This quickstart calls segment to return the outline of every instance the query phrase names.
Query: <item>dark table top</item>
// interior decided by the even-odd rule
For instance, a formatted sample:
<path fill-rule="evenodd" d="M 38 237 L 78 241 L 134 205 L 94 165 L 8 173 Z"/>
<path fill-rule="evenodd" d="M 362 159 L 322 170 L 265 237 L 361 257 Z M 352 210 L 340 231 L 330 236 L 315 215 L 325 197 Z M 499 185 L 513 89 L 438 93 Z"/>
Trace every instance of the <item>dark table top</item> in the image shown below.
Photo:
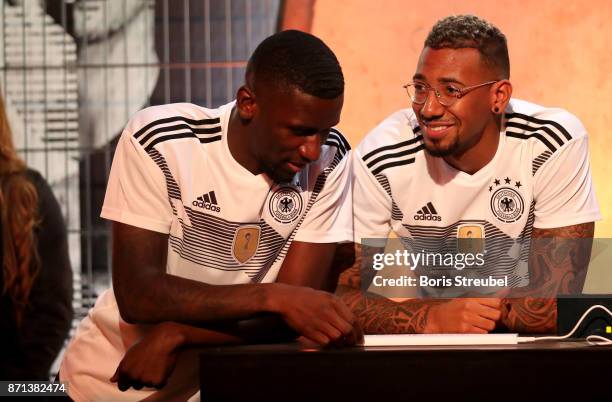
<path fill-rule="evenodd" d="M 445 400 L 450 401 L 612 401 L 610 382 L 612 378 L 612 347 L 589 346 L 585 341 L 547 342 L 512 345 L 452 346 L 411 346 L 332 348 L 323 349 L 305 346 L 298 343 L 205 348 L 200 351 L 200 374 L 203 401 L 356 401 L 406 400 L 429 401 Z"/>
<path fill-rule="evenodd" d="M 351 354 L 367 352 L 394 352 L 429 353 L 433 351 L 482 351 L 486 350 L 543 351 L 547 350 L 578 351 L 586 353 L 612 353 L 612 347 L 589 345 L 585 340 L 569 340 L 565 341 L 547 341 L 523 343 L 512 345 L 452 345 L 428 346 L 360 346 L 340 348 L 329 347 L 325 348 L 307 345 L 297 342 L 274 344 L 246 345 L 210 347 L 200 349 L 201 353 L 208 355 L 256 355 L 305 353 L 336 354 Z"/>

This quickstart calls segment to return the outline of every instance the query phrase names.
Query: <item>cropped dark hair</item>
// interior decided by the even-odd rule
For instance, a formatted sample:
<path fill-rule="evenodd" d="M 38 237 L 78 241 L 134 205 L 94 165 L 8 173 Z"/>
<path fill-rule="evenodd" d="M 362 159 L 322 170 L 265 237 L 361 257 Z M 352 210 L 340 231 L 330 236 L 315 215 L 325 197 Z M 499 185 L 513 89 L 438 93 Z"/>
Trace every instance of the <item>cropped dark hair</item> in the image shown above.
<path fill-rule="evenodd" d="M 247 82 L 256 81 L 261 81 L 272 84 L 281 89 L 291 89 L 295 88 L 307 94 L 320 98 L 333 99 L 344 93 L 344 80 L 342 70 L 336 57 L 329 47 L 320 39 L 310 34 L 295 30 L 287 30 L 275 34 L 267 38 L 258 45 L 248 62 L 246 74 Z"/>
<path fill-rule="evenodd" d="M 447 17 L 437 22 L 430 32 L 425 42 L 425 46 L 434 49 L 450 48 L 454 49 L 463 48 L 474 48 L 478 50 L 484 63 L 501 75 L 499 78 L 509 78 L 510 72 L 509 56 L 506 37 L 498 28 L 486 21 L 478 17 L 471 15 L 457 15 Z"/>

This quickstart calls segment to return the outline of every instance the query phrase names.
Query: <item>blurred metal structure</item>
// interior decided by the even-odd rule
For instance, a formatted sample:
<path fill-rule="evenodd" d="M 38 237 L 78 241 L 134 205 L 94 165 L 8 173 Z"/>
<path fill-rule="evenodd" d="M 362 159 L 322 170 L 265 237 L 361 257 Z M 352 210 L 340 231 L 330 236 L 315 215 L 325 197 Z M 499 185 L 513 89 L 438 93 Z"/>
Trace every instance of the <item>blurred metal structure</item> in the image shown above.
<path fill-rule="evenodd" d="M 101 290 L 110 286 L 110 246 L 109 225 L 100 219 L 99 215 L 116 140 L 131 115 L 146 106 L 172 102 L 191 102 L 207 107 L 215 107 L 231 100 L 242 81 L 248 56 L 261 41 L 277 29 L 281 0 L 0 0 L 0 82 L 13 132 L 15 145 L 28 164 L 46 177 L 61 205 L 69 232 L 70 255 L 75 276 L 75 301 L 76 321 L 83 317 Z"/>

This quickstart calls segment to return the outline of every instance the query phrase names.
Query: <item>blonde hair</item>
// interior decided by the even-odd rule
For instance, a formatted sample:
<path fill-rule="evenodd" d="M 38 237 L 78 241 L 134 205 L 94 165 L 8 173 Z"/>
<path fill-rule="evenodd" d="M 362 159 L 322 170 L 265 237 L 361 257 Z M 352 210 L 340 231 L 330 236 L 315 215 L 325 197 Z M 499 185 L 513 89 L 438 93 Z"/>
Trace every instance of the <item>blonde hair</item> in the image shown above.
<path fill-rule="evenodd" d="M 8 296 L 12 303 L 15 323 L 20 327 L 34 280 L 38 273 L 39 265 L 36 249 L 35 228 L 38 222 L 37 210 L 38 196 L 35 186 L 26 176 L 26 164 L 17 154 L 12 141 L 10 128 L 3 101 L 0 95 L 0 221 L 2 241 L 2 271 L 3 281 L 2 296 Z"/>

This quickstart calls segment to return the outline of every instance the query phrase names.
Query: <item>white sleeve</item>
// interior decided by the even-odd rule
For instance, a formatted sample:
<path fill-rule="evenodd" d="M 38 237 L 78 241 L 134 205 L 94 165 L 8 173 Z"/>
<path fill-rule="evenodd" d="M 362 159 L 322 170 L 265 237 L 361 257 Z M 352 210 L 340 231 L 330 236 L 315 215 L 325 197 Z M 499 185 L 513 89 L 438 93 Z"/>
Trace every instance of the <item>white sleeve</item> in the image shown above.
<path fill-rule="evenodd" d="M 377 179 L 371 172 L 362 159 L 358 149 L 354 153 L 353 183 L 354 243 L 361 243 L 363 238 L 387 238 L 391 229 L 391 220 L 392 202 L 391 198 Z"/>
<path fill-rule="evenodd" d="M 169 233 L 173 214 L 167 191 L 165 178 L 161 169 L 145 151 L 132 134 L 126 129 L 119 140 L 113 160 L 101 215 L 104 218 L 149 230 L 164 233 Z"/>
<path fill-rule="evenodd" d="M 327 243 L 352 241 L 353 236 L 352 229 L 352 206 L 351 175 L 352 166 L 350 154 L 353 153 L 349 151 L 329 174 L 321 191 L 296 232 L 295 241 L 315 243 Z"/>
<path fill-rule="evenodd" d="M 539 169 L 534 178 L 535 221 L 534 227 L 545 229 L 567 226 L 596 221 L 601 219 L 600 213 L 593 186 L 589 162 L 588 140 L 586 136 L 582 136 L 571 141 L 556 153 Z"/>

